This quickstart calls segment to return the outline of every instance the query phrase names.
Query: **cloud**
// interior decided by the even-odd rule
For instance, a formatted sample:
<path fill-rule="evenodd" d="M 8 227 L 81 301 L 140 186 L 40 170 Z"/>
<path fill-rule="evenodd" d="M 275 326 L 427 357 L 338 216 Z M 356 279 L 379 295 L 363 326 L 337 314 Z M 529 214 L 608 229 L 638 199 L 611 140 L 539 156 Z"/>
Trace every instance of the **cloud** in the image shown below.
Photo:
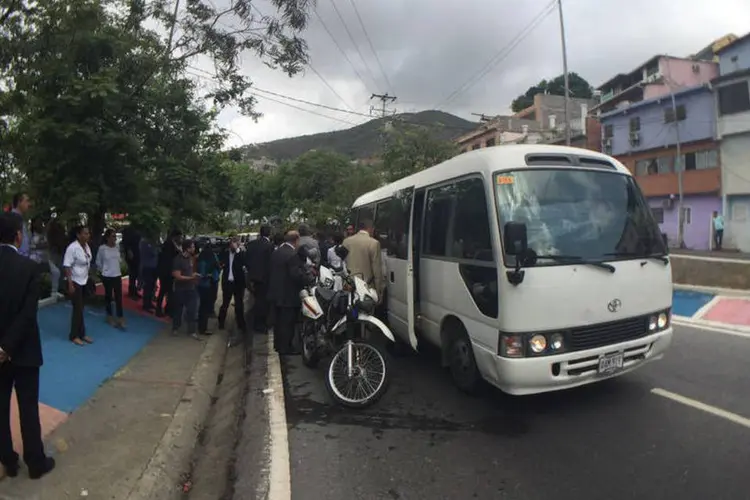
<path fill-rule="evenodd" d="M 388 92 L 399 97 L 393 107 L 399 111 L 439 108 L 470 119 L 470 112 L 507 113 L 511 100 L 541 79 L 562 74 L 562 64 L 558 14 L 555 9 L 521 43 L 491 70 L 485 77 L 446 103 L 446 98 L 515 38 L 550 2 L 546 0 L 526 0 L 522 2 L 499 2 L 495 0 L 466 0 L 462 2 L 437 2 L 433 0 L 380 0 L 376 2 L 360 0 L 319 0 L 304 36 L 310 47 L 312 68 L 293 78 L 268 68 L 256 57 L 246 53 L 242 61 L 243 70 L 259 88 L 305 100 L 364 114 L 370 113 L 371 94 Z M 704 2 L 676 2 L 672 0 L 632 0 L 625 2 L 594 0 L 563 0 L 569 67 L 596 86 L 617 73 L 630 71 L 657 53 L 685 56 L 697 51 L 727 33 L 745 34 L 750 13 L 748 0 L 714 0 L 709 6 Z M 259 99 L 258 108 L 264 115 L 257 123 L 239 116 L 235 110 L 226 110 L 220 117 L 220 124 L 233 130 L 229 143 L 258 142 L 349 127 L 337 119 L 359 124 L 367 118 L 289 101 L 285 102 L 314 112 L 324 117 L 266 99 Z M 358 20 L 352 2 L 356 5 L 391 87 L 387 84 Z M 257 2 L 258 9 L 269 14 L 274 11 L 270 3 Z M 355 48 L 334 7 L 334 2 L 356 44 Z M 346 51 L 344 58 L 336 43 Z M 334 88 L 340 99 L 324 82 Z"/>

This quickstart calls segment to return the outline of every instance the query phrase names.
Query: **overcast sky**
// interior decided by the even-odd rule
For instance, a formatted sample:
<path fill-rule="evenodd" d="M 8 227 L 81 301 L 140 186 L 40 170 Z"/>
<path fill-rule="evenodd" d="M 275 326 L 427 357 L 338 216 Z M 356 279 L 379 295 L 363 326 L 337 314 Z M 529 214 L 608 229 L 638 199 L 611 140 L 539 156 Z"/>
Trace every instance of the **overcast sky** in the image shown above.
<path fill-rule="evenodd" d="M 304 36 L 309 44 L 312 66 L 336 91 L 338 98 L 312 70 L 291 78 L 269 69 L 248 53 L 242 67 L 258 88 L 305 100 L 366 114 L 370 111 L 372 93 L 390 93 L 399 99 L 392 105 L 398 112 L 440 109 L 471 120 L 471 112 L 494 114 L 507 113 L 512 99 L 540 80 L 562 74 L 558 10 L 549 13 L 525 39 L 476 84 L 446 100 L 505 47 L 544 10 L 551 0 L 464 0 L 457 2 L 430 0 L 317 0 L 316 12 L 354 65 L 348 63 L 315 14 L 311 14 L 309 27 Z M 699 50 L 728 32 L 743 36 L 750 27 L 750 0 L 563 0 L 569 67 L 596 86 L 618 72 L 629 72 L 658 52 L 683 57 Z M 220 115 L 220 124 L 230 130 L 229 146 L 340 129 L 366 121 L 367 117 L 323 109 L 290 101 L 285 102 L 327 116 L 323 117 L 261 98 L 257 108 L 265 115 L 256 123 L 230 108 Z M 387 78 L 389 87 L 357 18 L 352 2 L 356 5 Z M 263 13 L 274 12 L 267 0 L 258 0 L 256 4 Z M 335 3 L 356 43 L 356 49 L 334 8 Z"/>

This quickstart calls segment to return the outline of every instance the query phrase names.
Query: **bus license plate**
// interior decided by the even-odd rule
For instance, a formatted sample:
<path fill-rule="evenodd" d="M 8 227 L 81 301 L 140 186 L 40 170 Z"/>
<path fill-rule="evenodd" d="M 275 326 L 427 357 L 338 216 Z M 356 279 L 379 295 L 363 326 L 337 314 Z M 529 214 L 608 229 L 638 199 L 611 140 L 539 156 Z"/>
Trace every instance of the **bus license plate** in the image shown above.
<path fill-rule="evenodd" d="M 610 374 L 622 369 L 624 362 L 624 353 L 613 353 L 615 354 L 605 355 L 599 359 L 598 372 L 600 374 Z"/>

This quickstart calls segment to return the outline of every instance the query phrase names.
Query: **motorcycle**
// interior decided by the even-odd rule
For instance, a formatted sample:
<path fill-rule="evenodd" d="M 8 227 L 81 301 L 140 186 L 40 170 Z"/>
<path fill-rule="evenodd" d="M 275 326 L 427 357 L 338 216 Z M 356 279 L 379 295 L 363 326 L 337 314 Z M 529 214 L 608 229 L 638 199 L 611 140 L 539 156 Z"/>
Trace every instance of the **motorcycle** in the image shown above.
<path fill-rule="evenodd" d="M 386 391 L 390 375 L 386 358 L 380 347 L 372 341 L 372 334 L 379 332 L 391 342 L 396 342 L 393 334 L 385 324 L 373 315 L 378 299 L 377 292 L 371 288 L 359 277 L 344 272 L 336 273 L 321 265 L 316 283 L 303 289 L 301 293 L 302 305 L 302 315 L 301 338 L 303 363 L 310 368 L 316 368 L 320 360 L 327 355 L 332 355 L 326 371 L 326 388 L 333 399 L 340 405 L 351 408 L 364 408 L 376 403 Z"/>

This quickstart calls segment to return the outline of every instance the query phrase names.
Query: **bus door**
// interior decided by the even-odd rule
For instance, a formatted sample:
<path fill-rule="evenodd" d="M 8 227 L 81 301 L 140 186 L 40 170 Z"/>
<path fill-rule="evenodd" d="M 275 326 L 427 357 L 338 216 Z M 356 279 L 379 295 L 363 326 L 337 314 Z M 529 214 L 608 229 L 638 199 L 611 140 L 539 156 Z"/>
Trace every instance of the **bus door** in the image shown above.
<path fill-rule="evenodd" d="M 409 192 L 409 198 L 412 202 L 409 213 L 408 226 L 408 257 L 406 279 L 408 327 L 409 342 L 413 349 L 417 349 L 416 329 L 419 311 L 417 305 L 420 299 L 420 276 L 419 271 L 422 225 L 422 215 L 424 203 L 425 189 L 415 190 L 413 186 L 404 190 Z"/>

